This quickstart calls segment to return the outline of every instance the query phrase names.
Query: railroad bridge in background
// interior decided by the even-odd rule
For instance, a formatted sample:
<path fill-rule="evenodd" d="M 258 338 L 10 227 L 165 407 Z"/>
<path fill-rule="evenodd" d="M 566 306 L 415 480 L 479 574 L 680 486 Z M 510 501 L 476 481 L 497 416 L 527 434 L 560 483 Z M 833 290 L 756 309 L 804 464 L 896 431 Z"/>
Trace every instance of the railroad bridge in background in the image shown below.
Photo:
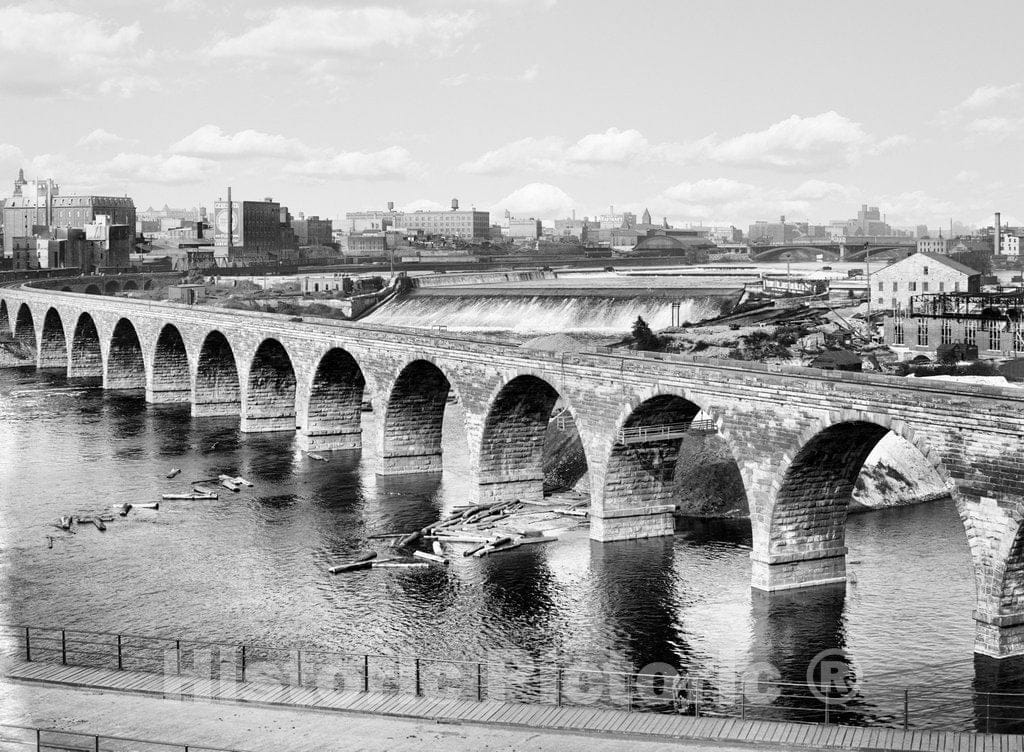
<path fill-rule="evenodd" d="M 591 537 L 602 542 L 673 534 L 673 488 L 662 468 L 686 461 L 683 437 L 689 423 L 699 435 L 713 434 L 728 445 L 744 482 L 752 517 L 752 587 L 772 591 L 841 582 L 846 578 L 845 522 L 854 483 L 871 448 L 890 430 L 913 444 L 948 484 L 963 522 L 976 574 L 976 652 L 998 657 L 1024 654 L 1024 392 L 1014 389 L 677 356 L 590 351 L 550 352 L 476 338 L 320 320 L 293 321 L 283 316 L 66 292 L 51 280 L 47 291 L 29 286 L 0 288 L 0 326 L 36 356 L 37 367 L 100 380 L 105 388 L 144 390 L 148 403 L 190 403 L 193 416 L 238 416 L 242 432 L 295 431 L 303 448 L 321 450 L 361 447 L 361 402 L 373 399 L 379 474 L 440 472 L 442 422 L 451 392 L 463 404 L 470 461 L 482 500 L 541 497 L 544 436 L 556 405 L 577 429 L 586 455 L 591 493 Z"/>

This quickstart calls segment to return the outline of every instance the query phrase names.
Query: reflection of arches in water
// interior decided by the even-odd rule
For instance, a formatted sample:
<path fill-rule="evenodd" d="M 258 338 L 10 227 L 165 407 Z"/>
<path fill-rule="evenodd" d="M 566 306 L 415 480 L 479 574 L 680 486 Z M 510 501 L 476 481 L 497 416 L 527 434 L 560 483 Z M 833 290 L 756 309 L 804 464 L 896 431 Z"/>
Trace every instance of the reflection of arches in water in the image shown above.
<path fill-rule="evenodd" d="M 593 623 L 601 625 L 610 631 L 615 650 L 619 652 L 632 670 L 638 671 L 648 664 L 657 662 L 670 664 L 678 669 L 684 666 L 690 653 L 679 619 L 680 604 L 676 594 L 678 586 L 674 561 L 674 540 L 671 536 L 608 544 L 590 540 L 590 571 L 600 611 L 592 615 Z"/>
<path fill-rule="evenodd" d="M 980 733 L 1024 734 L 1024 656 L 998 659 L 974 653 L 973 708 L 973 730 Z"/>

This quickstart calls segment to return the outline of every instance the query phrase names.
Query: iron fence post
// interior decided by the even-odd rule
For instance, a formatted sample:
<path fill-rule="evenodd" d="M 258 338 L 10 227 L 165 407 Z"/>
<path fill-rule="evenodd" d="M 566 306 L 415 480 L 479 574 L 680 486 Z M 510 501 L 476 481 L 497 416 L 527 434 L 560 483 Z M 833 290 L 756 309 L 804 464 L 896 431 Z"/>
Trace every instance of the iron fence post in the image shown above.
<path fill-rule="evenodd" d="M 363 691 L 369 693 L 369 655 L 364 653 L 363 683 Z"/>
<path fill-rule="evenodd" d="M 740 695 L 740 700 L 741 720 L 745 720 L 745 712 L 746 708 L 745 697 L 745 682 L 741 680 Z"/>
<path fill-rule="evenodd" d="M 67 664 L 66 637 L 66 632 L 63 628 L 61 631 L 61 644 L 62 666 Z"/>
<path fill-rule="evenodd" d="M 100 736 L 95 734 L 94 739 L 94 751 L 96 752 L 100 752 Z"/>
<path fill-rule="evenodd" d="M 176 669 L 177 675 L 181 676 L 181 648 L 180 639 L 175 639 L 176 661 Z"/>
<path fill-rule="evenodd" d="M 825 711 L 825 719 L 824 721 L 825 725 L 829 725 L 829 696 L 824 697 Z"/>
<path fill-rule="evenodd" d="M 420 663 L 420 659 L 416 657 L 415 662 L 415 696 L 421 696 L 421 686 Z"/>
<path fill-rule="evenodd" d="M 477 666 L 477 698 L 478 702 L 482 700 L 482 665 L 478 661 Z"/>
<path fill-rule="evenodd" d="M 302 658 L 301 647 L 296 652 L 297 678 L 297 686 L 302 686 Z"/>
<path fill-rule="evenodd" d="M 556 670 L 556 680 L 555 684 L 556 698 L 556 705 L 560 707 L 562 704 L 562 691 L 563 673 L 563 669 L 560 665 Z"/>
<path fill-rule="evenodd" d="M 123 670 L 123 664 L 122 641 L 122 637 L 119 633 L 117 636 L 117 664 L 118 670 Z"/>
<path fill-rule="evenodd" d="M 31 653 L 30 638 L 30 627 L 25 626 L 25 639 L 26 659 L 27 663 L 32 661 Z"/>
<path fill-rule="evenodd" d="M 909 721 L 909 690 L 904 688 L 904 709 L 903 727 L 904 731 L 908 729 Z"/>
<path fill-rule="evenodd" d="M 245 683 L 246 679 L 246 648 L 245 644 L 241 644 L 241 682 Z"/>
<path fill-rule="evenodd" d="M 37 728 L 36 731 L 36 751 L 39 752 L 41 751 L 41 730 Z"/>
<path fill-rule="evenodd" d="M 632 712 L 633 708 L 632 703 L 632 688 L 631 675 L 627 673 L 624 675 L 625 681 L 625 686 L 627 702 L 627 712 Z"/>

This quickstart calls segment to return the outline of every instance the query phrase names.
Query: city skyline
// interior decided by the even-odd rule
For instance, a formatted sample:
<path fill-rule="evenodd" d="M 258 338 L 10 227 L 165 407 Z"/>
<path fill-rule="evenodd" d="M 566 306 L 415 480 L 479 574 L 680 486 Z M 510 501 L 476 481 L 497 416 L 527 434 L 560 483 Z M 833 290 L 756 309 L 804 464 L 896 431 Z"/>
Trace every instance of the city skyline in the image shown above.
<path fill-rule="evenodd" d="M 1014 3 L 986 2 L 971 19 L 954 3 L 863 4 L 857 12 L 875 22 L 853 35 L 836 22 L 834 10 L 821 3 L 642 3 L 631 16 L 600 12 L 579 2 L 421 0 L 385 6 L 308 4 L 292 10 L 262 2 L 207 8 L 189 0 L 172 0 L 143 10 L 121 0 L 0 5 L 0 90 L 16 112 L 49 115 L 11 118 L 0 132 L 0 174 L 56 178 L 64 190 L 130 194 L 138 205 L 211 205 L 232 184 L 236 196 L 254 199 L 271 196 L 297 211 L 333 217 L 395 201 L 401 209 L 442 208 L 456 195 L 465 207 L 547 218 L 603 214 L 609 207 L 687 223 L 746 225 L 760 219 L 822 222 L 849 217 L 863 202 L 879 206 L 893 226 L 946 227 L 950 219 L 985 226 L 997 210 L 1010 225 L 1023 222 L 1024 183 L 1010 171 L 1024 131 L 1024 76 L 993 43 L 993 19 L 1011 28 L 1024 14 Z M 932 29 L 958 28 L 958 37 L 938 45 Z"/>

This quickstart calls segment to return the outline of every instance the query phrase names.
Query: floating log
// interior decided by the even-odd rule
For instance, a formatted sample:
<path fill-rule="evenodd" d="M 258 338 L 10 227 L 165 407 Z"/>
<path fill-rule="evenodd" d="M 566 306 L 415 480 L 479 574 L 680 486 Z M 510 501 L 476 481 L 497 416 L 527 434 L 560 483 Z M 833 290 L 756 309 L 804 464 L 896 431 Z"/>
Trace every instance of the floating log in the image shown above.
<path fill-rule="evenodd" d="M 352 562 L 351 563 L 333 566 L 327 569 L 330 574 L 335 574 L 362 569 L 367 569 L 371 568 L 372 561 L 368 560 L 364 561 Z"/>
<path fill-rule="evenodd" d="M 189 500 L 193 501 L 198 500 L 216 500 L 219 498 L 217 493 L 193 493 L 189 494 L 163 494 L 161 498 L 164 500 Z M 138 505 L 143 508 L 158 508 L 158 506 L 146 507 Z"/>
<path fill-rule="evenodd" d="M 205 486 L 198 485 L 194 485 L 192 489 L 192 494 L 198 494 L 202 495 L 211 496 L 215 499 L 218 495 L 218 490 Z"/>
<path fill-rule="evenodd" d="M 366 535 L 367 539 L 376 540 L 381 540 L 402 538 L 407 534 L 401 533 L 392 533 L 390 534 L 378 534 Z"/>
<path fill-rule="evenodd" d="M 435 539 L 432 543 L 432 549 L 433 553 L 437 556 L 443 556 L 443 546 L 440 541 Z"/>
<path fill-rule="evenodd" d="M 344 564 L 336 565 L 329 568 L 328 572 L 332 574 L 359 569 L 369 568 L 371 561 L 377 557 L 376 551 L 369 551 L 358 555 L 348 562 Z"/>
<path fill-rule="evenodd" d="M 414 551 L 412 556 L 432 562 L 445 565 L 448 565 L 448 560 L 441 556 L 421 551 Z"/>
<path fill-rule="evenodd" d="M 255 485 L 248 480 L 240 476 L 238 476 L 232 479 L 237 484 L 248 487 L 252 487 Z"/>
<path fill-rule="evenodd" d="M 236 484 L 229 480 L 222 480 L 220 484 L 225 488 L 231 491 L 236 493 L 240 491 L 239 487 Z"/>
<path fill-rule="evenodd" d="M 307 456 L 311 459 L 318 461 L 324 462 L 328 462 L 329 460 L 328 458 L 320 454 L 316 453 L 308 453 Z"/>
<path fill-rule="evenodd" d="M 60 517 L 59 525 L 60 529 L 65 530 L 69 530 L 71 527 L 73 521 L 73 517 L 69 516 Z"/>
<path fill-rule="evenodd" d="M 122 504 L 118 513 L 122 517 L 126 517 L 132 508 L 132 503 L 126 503 Z"/>
<path fill-rule="evenodd" d="M 98 530 L 102 532 L 106 530 L 106 525 L 102 519 L 98 517 L 94 517 L 91 521 Z"/>
<path fill-rule="evenodd" d="M 435 541 L 438 541 L 446 543 L 483 543 L 485 544 L 491 539 L 483 536 L 461 535 L 447 535 L 443 536 L 435 536 Z"/>
<path fill-rule="evenodd" d="M 423 562 L 395 562 L 368 562 L 374 569 L 381 568 L 426 568 L 430 566 L 430 564 Z"/>
<path fill-rule="evenodd" d="M 175 477 L 182 472 L 180 468 L 173 468 L 167 473 L 166 478 L 171 479 Z"/>
<path fill-rule="evenodd" d="M 424 532 L 417 530 L 407 535 L 399 541 L 397 545 L 401 547 L 409 546 L 419 540 L 422 536 Z"/>
<path fill-rule="evenodd" d="M 153 503 L 135 504 L 134 507 L 136 509 L 142 509 L 159 510 L 159 502 L 151 502 Z"/>

